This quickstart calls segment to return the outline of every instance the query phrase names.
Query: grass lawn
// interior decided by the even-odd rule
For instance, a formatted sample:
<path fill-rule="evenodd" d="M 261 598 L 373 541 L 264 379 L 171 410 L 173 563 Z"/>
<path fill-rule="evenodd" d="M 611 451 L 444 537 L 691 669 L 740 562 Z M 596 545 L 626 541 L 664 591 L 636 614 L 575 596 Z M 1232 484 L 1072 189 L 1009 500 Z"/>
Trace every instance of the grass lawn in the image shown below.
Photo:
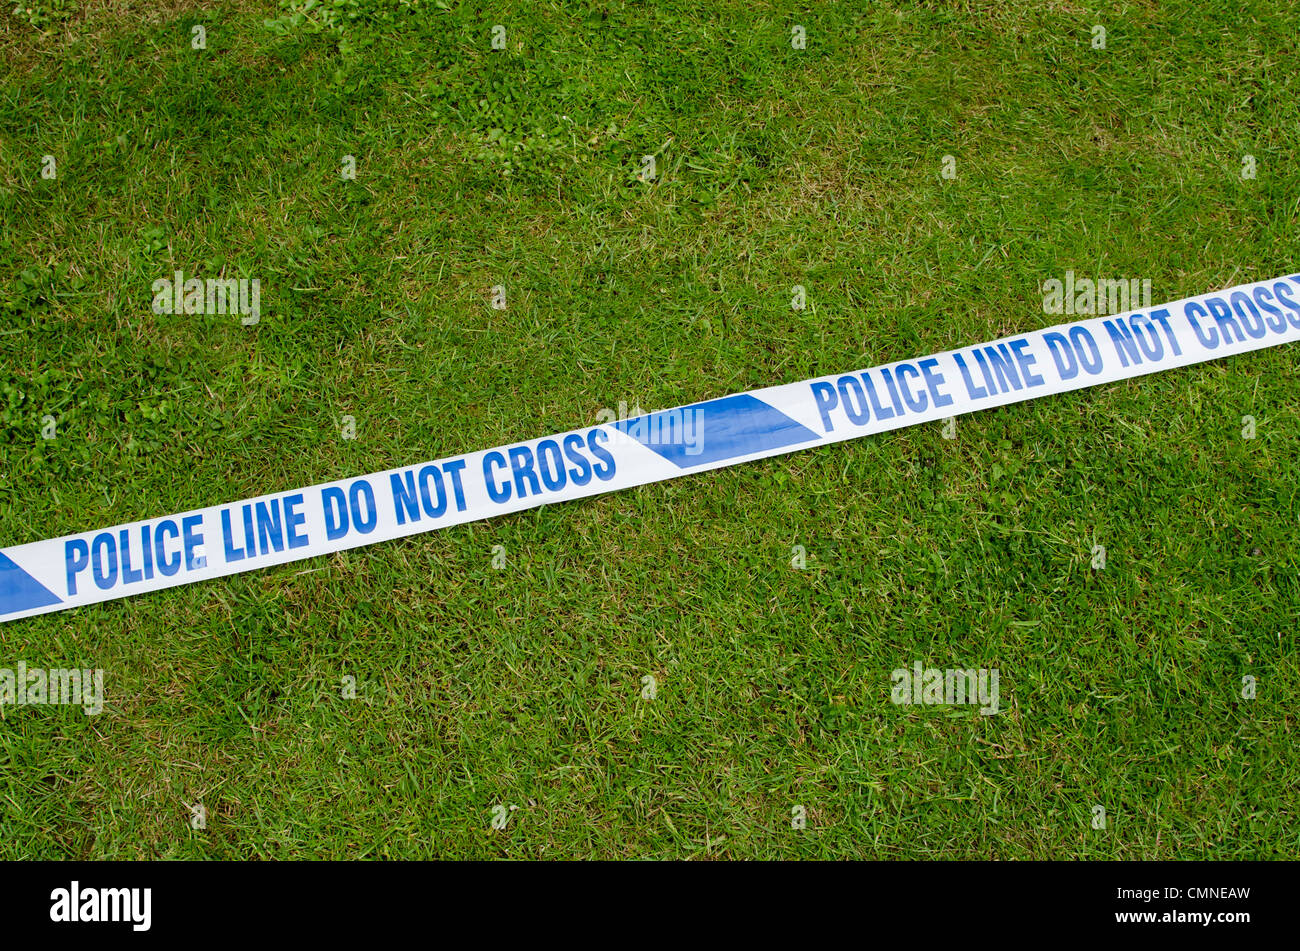
<path fill-rule="evenodd" d="M 693 0 L 632 4 L 348 0 L 298 16 L 274 1 L 21 0 L 31 13 L 0 12 L 0 547 L 396 467 L 587 425 L 622 401 L 652 409 L 914 357 L 1075 318 L 1044 315 L 1041 282 L 1066 274 L 1151 279 L 1153 304 L 1300 270 L 1300 35 L 1287 2 L 1223 2 L 810 4 Z M 1262 858 L 1298 856 L 1299 350 L 1285 347 L 961 417 L 953 440 L 934 424 L 126 600 L 0 625 L 0 666 L 104 668 L 106 709 L 0 707 L 0 858 Z M 891 704 L 891 671 L 916 663 L 1000 670 L 1001 712 Z M 175 273 L 260 279 L 261 318 L 153 313 L 151 283 Z"/>

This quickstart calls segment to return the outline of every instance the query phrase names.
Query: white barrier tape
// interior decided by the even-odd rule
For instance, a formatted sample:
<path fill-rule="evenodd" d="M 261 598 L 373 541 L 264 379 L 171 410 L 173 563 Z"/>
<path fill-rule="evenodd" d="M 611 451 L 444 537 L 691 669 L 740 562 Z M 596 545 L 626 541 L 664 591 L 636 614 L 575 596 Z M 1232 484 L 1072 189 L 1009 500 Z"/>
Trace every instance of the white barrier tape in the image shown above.
<path fill-rule="evenodd" d="M 0 622 L 16 619 L 294 561 L 542 505 L 600 494 L 997 406 L 1211 360 L 1300 339 L 1300 274 L 1238 287 L 1124 315 L 1092 318 L 918 359 L 744 393 L 520 443 L 345 480 L 0 550 Z"/>

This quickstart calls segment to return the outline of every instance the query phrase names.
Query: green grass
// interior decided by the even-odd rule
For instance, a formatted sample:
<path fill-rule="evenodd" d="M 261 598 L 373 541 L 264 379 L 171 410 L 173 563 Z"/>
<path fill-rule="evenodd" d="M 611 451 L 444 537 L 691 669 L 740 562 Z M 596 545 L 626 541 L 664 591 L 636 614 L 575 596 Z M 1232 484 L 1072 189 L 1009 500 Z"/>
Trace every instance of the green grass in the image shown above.
<path fill-rule="evenodd" d="M 272 2 L 45 5 L 49 22 L 0 15 L 0 545 L 7 546 L 460 453 L 584 425 L 623 400 L 651 409 L 947 349 L 1045 325 L 1039 282 L 1075 273 L 1151 278 L 1157 302 L 1297 271 L 1300 106 L 1295 19 L 1281 0 L 1230 8 L 1210 0 L 1085 6 L 1020 2 L 786 5 L 756 2 L 354 4 L 340 31 L 263 22 L 286 14 Z M 967 416 L 951 441 L 930 425 L 247 574 L 0 626 L 0 665 L 104 667 L 108 706 L 99 718 L 62 708 L 0 708 L 0 857 L 1296 858 L 1297 692 L 1298 351 L 1282 348 Z M 889 672 L 913 663 L 1001 670 L 1002 714 L 891 705 Z M 174 271 L 261 279 L 262 321 L 151 313 L 150 284 Z M 653 184 L 636 179 L 643 154 L 658 156 Z M 489 828 L 496 805 L 516 806 L 504 831 Z M 189 828 L 193 802 L 210 810 L 207 830 Z M 492 25 L 507 26 L 508 49 L 490 51 Z M 790 309 L 792 285 L 808 288 L 808 310 Z M 1107 49 L 1090 48 L 1091 24 L 1107 26 Z M 489 306 L 495 284 L 507 285 L 508 311 Z M 340 438 L 341 415 L 356 416 L 358 439 Z M 340 178 L 342 155 L 358 158 L 357 180 Z M 190 48 L 192 25 L 206 26 L 207 50 Z M 343 676 L 358 677 L 358 699 L 340 698 Z M 1089 568 L 1093 544 L 1107 547 L 1106 569 Z M 808 49 L 791 49 L 792 25 L 807 28 Z M 1241 439 L 1242 416 L 1258 418 L 1258 438 Z M 791 568 L 792 545 L 806 546 L 807 570 Z M 1257 178 L 1241 179 L 1242 155 L 1257 157 Z M 41 439 L 43 415 L 57 417 L 57 439 Z M 1257 699 L 1241 698 L 1242 676 L 1258 678 Z"/>

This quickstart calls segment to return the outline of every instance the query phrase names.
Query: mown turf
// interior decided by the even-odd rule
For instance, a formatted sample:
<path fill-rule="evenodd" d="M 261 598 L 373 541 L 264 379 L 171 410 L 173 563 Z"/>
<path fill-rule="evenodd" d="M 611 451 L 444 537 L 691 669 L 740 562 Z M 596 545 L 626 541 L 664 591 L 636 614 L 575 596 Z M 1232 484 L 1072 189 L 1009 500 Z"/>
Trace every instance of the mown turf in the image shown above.
<path fill-rule="evenodd" d="M 773 4 L 752 2 L 351 4 L 340 31 L 315 31 L 264 0 L 244 4 L 60 4 L 48 22 L 0 16 L 0 544 L 5 546 L 418 462 L 586 424 L 622 400 L 651 409 L 947 349 L 1046 324 L 1039 282 L 1076 274 L 1150 278 L 1156 302 L 1296 271 L 1300 125 L 1295 18 L 1287 3 L 1119 3 L 1100 12 L 1070 3 Z M 604 857 L 1175 858 L 1296 857 L 1297 759 L 1297 350 L 1284 348 L 962 417 L 955 441 L 926 426 L 249 574 L 0 626 L 0 666 L 105 668 L 106 711 L 0 707 L 0 857 Z M 914 663 L 1000 669 L 1002 713 L 892 705 L 889 672 Z M 262 319 L 152 314 L 150 283 L 175 271 L 261 279 Z M 659 164 L 655 182 L 637 180 L 645 154 Z M 190 828 L 192 803 L 208 808 L 207 829 Z M 508 310 L 490 307 L 491 286 L 506 285 Z M 493 25 L 507 27 L 507 50 L 491 51 Z M 807 287 L 808 309 L 790 308 L 793 285 Z M 192 25 L 205 25 L 208 49 L 191 49 Z M 355 416 L 358 439 L 341 439 L 341 416 Z"/>

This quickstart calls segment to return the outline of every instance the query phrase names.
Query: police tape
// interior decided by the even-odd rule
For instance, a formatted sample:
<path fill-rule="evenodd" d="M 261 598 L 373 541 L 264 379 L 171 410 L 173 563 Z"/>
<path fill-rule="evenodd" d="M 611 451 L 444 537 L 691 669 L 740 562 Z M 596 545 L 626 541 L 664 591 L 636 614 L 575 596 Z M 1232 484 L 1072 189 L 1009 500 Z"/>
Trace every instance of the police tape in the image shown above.
<path fill-rule="evenodd" d="M 1119 316 L 1100 316 L 925 357 L 733 395 L 663 411 L 614 420 L 552 436 L 382 472 L 0 550 L 0 621 L 7 621 L 290 562 L 548 504 L 596 495 L 1003 405 L 1243 353 L 1300 339 L 1300 278 L 1299 274 L 1237 287 Z"/>

